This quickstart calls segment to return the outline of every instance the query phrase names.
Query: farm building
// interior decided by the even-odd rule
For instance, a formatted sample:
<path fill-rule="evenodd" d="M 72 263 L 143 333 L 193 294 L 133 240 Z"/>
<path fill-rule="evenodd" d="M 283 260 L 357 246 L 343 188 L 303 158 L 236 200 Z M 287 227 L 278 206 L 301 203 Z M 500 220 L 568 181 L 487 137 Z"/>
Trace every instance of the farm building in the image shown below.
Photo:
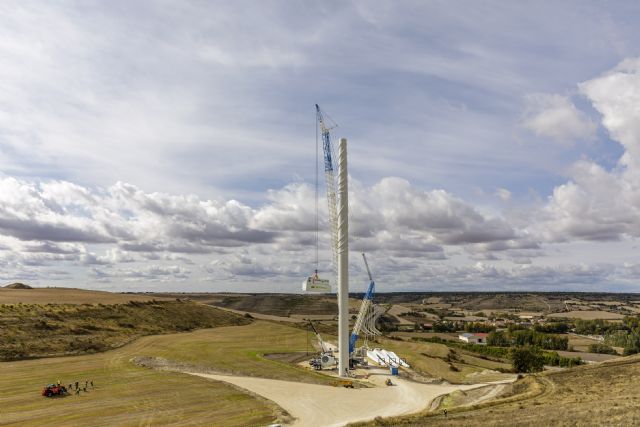
<path fill-rule="evenodd" d="M 486 338 L 488 334 L 484 333 L 462 333 L 464 334 L 460 334 L 458 338 L 465 343 L 474 344 L 486 345 Z"/>

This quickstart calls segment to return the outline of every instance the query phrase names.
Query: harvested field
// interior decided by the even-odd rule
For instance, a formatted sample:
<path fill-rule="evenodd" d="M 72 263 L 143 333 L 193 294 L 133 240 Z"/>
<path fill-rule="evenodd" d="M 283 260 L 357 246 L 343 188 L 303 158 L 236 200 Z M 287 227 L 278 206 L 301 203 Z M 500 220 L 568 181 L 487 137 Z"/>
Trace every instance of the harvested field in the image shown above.
<path fill-rule="evenodd" d="M 559 355 L 566 357 L 580 357 L 584 360 L 588 362 L 602 362 L 608 360 L 615 359 L 620 357 L 619 355 L 601 354 L 597 353 L 581 352 L 557 351 Z"/>
<path fill-rule="evenodd" d="M 125 304 L 131 301 L 147 301 L 155 299 L 171 299 L 151 294 L 146 295 L 123 293 L 117 293 L 69 288 L 48 288 L 14 289 L 1 287 L 0 290 L 0 304 L 15 304 L 19 303 L 32 304 L 47 304 L 51 303 L 60 304 Z"/>
<path fill-rule="evenodd" d="M 583 310 L 575 311 L 556 313 L 551 314 L 546 317 L 553 318 L 570 318 L 588 320 L 600 319 L 607 320 L 621 320 L 625 316 L 621 314 L 598 310 Z"/>
<path fill-rule="evenodd" d="M 436 380 L 444 380 L 453 384 L 465 384 L 503 380 L 513 378 L 512 374 L 503 374 L 493 370 L 500 368 L 510 369 L 511 365 L 507 363 L 496 362 L 465 354 L 462 350 L 450 348 L 443 344 L 424 342 L 400 341 L 385 339 L 378 339 L 379 345 L 387 350 L 391 350 L 404 359 L 417 371 Z"/>
<path fill-rule="evenodd" d="M 575 351 L 582 352 L 588 352 L 589 345 L 603 343 L 601 341 L 584 336 L 573 334 L 568 334 L 568 338 L 569 340 L 568 345 L 572 347 Z"/>

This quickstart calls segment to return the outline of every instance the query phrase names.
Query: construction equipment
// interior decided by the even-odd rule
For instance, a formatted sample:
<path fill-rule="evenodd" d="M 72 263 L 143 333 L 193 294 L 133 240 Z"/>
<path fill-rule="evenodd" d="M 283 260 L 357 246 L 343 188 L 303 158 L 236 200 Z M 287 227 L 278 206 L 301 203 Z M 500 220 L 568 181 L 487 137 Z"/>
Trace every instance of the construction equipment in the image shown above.
<path fill-rule="evenodd" d="M 332 120 L 321 111 L 320 107 L 316 103 L 316 122 L 319 127 L 322 140 L 327 203 L 328 207 L 331 242 L 333 276 L 334 282 L 337 277 L 338 260 L 337 262 L 338 252 L 337 248 L 338 242 L 338 224 L 337 201 L 336 182 L 334 172 L 333 158 L 335 157 L 331 139 L 331 130 L 338 125 L 330 125 L 328 121 Z M 302 287 L 304 291 L 313 292 L 331 292 L 331 287 L 330 280 L 318 278 L 319 222 L 318 206 L 319 194 L 318 159 L 316 159 L 316 187 L 315 192 L 316 214 L 316 269 L 314 275 L 308 277 L 303 283 Z M 319 150 L 317 139 L 316 139 L 316 156 Z"/>
<path fill-rule="evenodd" d="M 370 282 L 364 296 L 349 340 L 350 366 L 354 367 L 357 365 L 367 365 L 368 337 L 382 334 L 375 326 L 376 321 L 384 312 L 384 310 L 373 305 L 373 298 L 375 291 L 375 284 L 365 255 L 363 252 L 362 255 Z M 354 348 L 358 338 L 364 333 L 365 340 L 364 344 L 358 349 Z"/>
<path fill-rule="evenodd" d="M 354 381 L 346 380 L 341 380 L 336 383 L 336 386 L 339 386 L 347 388 L 351 388 L 351 389 L 355 388 L 353 382 Z"/>
<path fill-rule="evenodd" d="M 331 349 L 322 339 L 319 333 L 310 319 L 308 324 L 310 324 L 318 341 L 321 351 L 320 355 L 317 357 L 312 359 L 309 363 L 313 368 L 317 370 L 328 369 L 333 369 L 336 365 L 336 360 Z"/>
<path fill-rule="evenodd" d="M 61 385 L 52 384 L 48 384 L 48 385 L 44 387 L 41 393 L 41 395 L 47 397 L 60 396 L 65 395 L 67 392 L 67 388 Z"/>

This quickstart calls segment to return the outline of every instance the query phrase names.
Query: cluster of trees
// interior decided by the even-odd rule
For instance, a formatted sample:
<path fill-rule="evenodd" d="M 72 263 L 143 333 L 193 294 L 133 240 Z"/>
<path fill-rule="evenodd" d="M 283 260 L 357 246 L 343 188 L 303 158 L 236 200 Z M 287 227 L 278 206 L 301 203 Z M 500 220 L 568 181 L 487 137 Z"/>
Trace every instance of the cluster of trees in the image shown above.
<path fill-rule="evenodd" d="M 551 322 L 549 323 L 539 324 L 535 324 L 533 328 L 536 332 L 551 333 L 567 333 L 570 329 L 571 325 L 569 323 L 561 322 Z"/>
<path fill-rule="evenodd" d="M 497 329 L 493 326 L 485 323 L 479 322 L 469 322 L 465 323 L 464 328 L 465 332 L 478 333 L 488 333 L 496 330 Z"/>
<path fill-rule="evenodd" d="M 605 335 L 605 343 L 611 346 L 624 347 L 624 355 L 640 353 L 640 318 L 627 316 L 623 320 L 622 324 L 615 325 L 617 329 L 610 329 Z"/>
<path fill-rule="evenodd" d="M 458 329 L 457 323 L 449 322 L 438 322 L 433 324 L 433 328 L 432 328 L 434 332 L 439 332 L 443 333 L 456 332 Z"/>
<path fill-rule="evenodd" d="M 549 350 L 568 350 L 568 337 L 552 334 L 540 332 L 528 329 L 520 330 L 496 331 L 491 332 L 487 337 L 487 344 L 490 346 L 506 347 L 515 346 L 534 346 Z"/>
<path fill-rule="evenodd" d="M 587 320 L 579 319 L 574 320 L 575 333 L 583 335 L 604 335 L 615 330 L 621 326 L 619 324 L 615 324 L 601 319 Z"/>
<path fill-rule="evenodd" d="M 570 367 L 576 366 L 584 363 L 580 357 L 572 358 L 561 356 L 556 352 L 544 352 L 538 346 L 525 345 L 523 346 L 513 347 L 510 352 L 510 357 L 512 361 L 512 366 L 515 371 L 524 373 L 531 372 L 537 372 L 542 371 L 545 365 L 551 366 Z"/>
<path fill-rule="evenodd" d="M 601 343 L 597 343 L 595 344 L 591 344 L 589 347 L 589 352 L 593 353 L 608 354 L 617 355 L 617 353 L 615 349 L 614 349 L 610 346 L 606 344 Z"/>

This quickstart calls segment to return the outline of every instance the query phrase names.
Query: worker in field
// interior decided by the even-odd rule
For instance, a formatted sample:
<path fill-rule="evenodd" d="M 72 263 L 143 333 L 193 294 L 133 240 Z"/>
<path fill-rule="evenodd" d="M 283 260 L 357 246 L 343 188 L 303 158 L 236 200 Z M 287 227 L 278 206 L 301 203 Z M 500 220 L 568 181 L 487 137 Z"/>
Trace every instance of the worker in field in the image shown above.
<path fill-rule="evenodd" d="M 448 415 L 448 410 L 445 408 L 443 412 L 444 412 L 444 415 L 446 419 Z"/>
<path fill-rule="evenodd" d="M 79 382 L 77 381 L 76 380 L 75 385 L 76 390 L 80 389 L 79 388 Z"/>

